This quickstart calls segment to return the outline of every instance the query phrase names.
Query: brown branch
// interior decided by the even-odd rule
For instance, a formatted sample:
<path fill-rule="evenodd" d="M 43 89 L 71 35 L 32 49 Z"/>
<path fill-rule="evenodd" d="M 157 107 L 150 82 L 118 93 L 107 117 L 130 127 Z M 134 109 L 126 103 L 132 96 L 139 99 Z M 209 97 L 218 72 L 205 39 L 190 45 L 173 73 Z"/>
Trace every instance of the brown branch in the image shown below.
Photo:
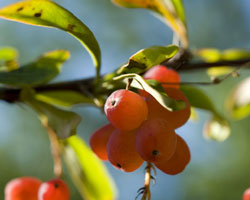
<path fill-rule="evenodd" d="M 225 66 L 236 67 L 243 66 L 247 64 L 246 68 L 249 68 L 249 65 L 250 59 L 244 59 L 232 61 L 221 61 L 208 63 L 204 62 L 198 62 L 194 63 L 186 61 L 189 56 L 188 54 L 183 53 L 183 55 L 182 56 L 178 55 L 177 58 L 175 57 L 162 64 L 175 69 L 179 71 L 180 72 L 184 71 L 202 70 L 207 69 L 213 67 L 220 67 Z M 46 85 L 36 87 L 32 88 L 37 92 L 49 91 L 56 90 L 71 90 L 79 92 L 85 94 L 86 96 L 90 96 L 93 95 L 94 91 L 93 85 L 95 78 L 91 77 L 86 79 L 70 81 L 58 83 L 54 83 Z M 0 89 L 0 99 L 4 100 L 11 103 L 19 100 L 20 89 L 16 89 L 5 87 L 1 88 Z M 211 83 L 206 83 L 201 85 L 207 85 L 216 84 L 213 82 Z"/>

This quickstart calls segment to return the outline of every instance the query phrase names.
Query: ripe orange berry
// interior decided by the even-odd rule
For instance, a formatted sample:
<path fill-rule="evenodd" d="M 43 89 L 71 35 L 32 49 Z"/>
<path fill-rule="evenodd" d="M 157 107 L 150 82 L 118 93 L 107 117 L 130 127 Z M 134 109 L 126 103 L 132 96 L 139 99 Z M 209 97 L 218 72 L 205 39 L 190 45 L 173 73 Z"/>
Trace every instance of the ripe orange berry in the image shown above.
<path fill-rule="evenodd" d="M 141 96 L 133 92 L 128 90 L 121 89 L 112 93 L 108 98 L 105 104 L 105 113 L 108 119 L 114 127 L 115 127 L 121 130 L 128 131 L 138 128 L 144 120 L 146 120 L 148 112 L 147 104 Z"/>
<path fill-rule="evenodd" d="M 166 66 L 162 65 L 156 65 L 148 70 L 144 75 L 144 79 L 153 79 L 159 81 L 157 82 L 166 83 L 164 82 L 171 83 L 180 83 L 180 77 L 177 71 L 176 71 L 172 69 L 168 69 Z M 179 84 L 172 84 L 166 85 L 168 84 L 162 84 L 163 88 L 170 88 L 168 87 L 175 88 L 179 88 Z"/>
<path fill-rule="evenodd" d="M 165 89 L 165 90 L 168 96 L 172 98 L 177 100 L 181 100 L 185 102 L 187 104 L 186 105 L 185 109 L 171 112 L 172 111 L 169 111 L 163 107 L 150 95 L 146 98 L 146 100 L 148 107 L 148 119 L 161 118 L 165 119 L 166 120 L 175 128 L 177 128 L 185 124 L 189 118 L 190 116 L 191 111 L 190 110 L 190 105 L 187 98 L 186 97 L 179 89 L 171 88 L 170 88 Z"/>
<path fill-rule="evenodd" d="M 8 183 L 5 188 L 5 200 L 38 200 L 38 190 L 40 186 L 42 183 L 39 179 L 31 177 L 20 177 L 22 178 L 17 178 L 12 180 L 9 182 Z"/>
<path fill-rule="evenodd" d="M 161 162 L 156 162 L 153 164 L 157 165 L 155 166 L 165 173 L 172 175 L 175 175 L 182 172 L 190 161 L 191 155 L 190 156 L 190 151 L 185 141 L 178 135 L 177 136 L 177 141 L 176 150 L 172 157 L 168 160 Z"/>
<path fill-rule="evenodd" d="M 68 187 L 62 180 L 58 179 L 52 179 L 52 180 L 42 183 L 42 184 L 39 189 L 38 194 L 38 200 L 69 200 L 70 196 L 69 198 L 70 195 Z"/>
<path fill-rule="evenodd" d="M 244 192 L 243 196 L 243 200 L 250 200 L 250 188 L 249 188 Z"/>
<path fill-rule="evenodd" d="M 149 162 L 157 162 L 167 160 L 171 158 L 175 151 L 177 139 L 174 129 L 166 120 L 162 119 L 151 119 L 153 120 L 148 120 L 144 122 L 140 128 L 138 129 L 136 137 L 136 148 L 140 156 L 145 160 Z"/>
<path fill-rule="evenodd" d="M 136 149 L 135 138 L 136 134 L 136 130 L 130 131 L 122 131 L 118 129 L 116 129 L 111 135 L 108 142 L 107 147 L 107 152 L 109 161 L 117 168 L 123 171 L 127 172 L 131 172 L 137 169 L 142 165 L 143 161 L 141 157 L 139 155 Z"/>
<path fill-rule="evenodd" d="M 162 83 L 162 86 L 164 89 L 169 88 L 179 88 L 180 78 L 180 74 L 179 76 L 178 72 L 173 69 L 169 69 L 165 66 L 161 65 L 156 65 L 148 70 L 143 76 L 145 80 L 153 79 L 161 83 Z M 140 90 L 139 92 L 142 96 L 146 97 L 150 94 L 143 90 Z M 165 83 L 178 83 L 176 84 L 164 84 Z"/>
<path fill-rule="evenodd" d="M 110 124 L 108 124 L 100 128 L 91 135 L 90 140 L 90 146 L 94 153 L 102 160 L 108 160 L 107 154 L 106 147 L 109 137 L 114 130 L 114 127 Z"/>

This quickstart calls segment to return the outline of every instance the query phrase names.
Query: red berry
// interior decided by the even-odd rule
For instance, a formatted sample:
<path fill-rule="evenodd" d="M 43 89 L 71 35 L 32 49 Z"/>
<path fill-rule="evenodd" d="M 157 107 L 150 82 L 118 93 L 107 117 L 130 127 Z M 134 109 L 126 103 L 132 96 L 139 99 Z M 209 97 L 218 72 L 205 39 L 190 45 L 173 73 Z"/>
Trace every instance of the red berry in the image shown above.
<path fill-rule="evenodd" d="M 154 163 L 156 166 L 158 168 L 166 174 L 175 175 L 182 172 L 190 161 L 191 155 L 190 156 L 190 151 L 185 141 L 178 135 L 177 136 L 177 141 L 176 150 L 172 157 L 168 160 L 161 162 L 156 162 Z"/>
<path fill-rule="evenodd" d="M 162 83 L 166 82 L 169 83 L 180 83 L 180 78 L 179 73 L 172 69 L 169 69 L 165 66 L 161 65 L 157 65 L 149 69 L 144 75 L 144 79 L 152 79 L 157 80 L 157 81 Z M 171 87 L 175 88 L 179 88 L 179 84 L 172 84 L 166 85 L 168 84 L 162 84 L 163 88 L 167 88 Z"/>
<path fill-rule="evenodd" d="M 135 130 L 131 131 L 127 131 L 127 132 L 116 129 L 111 135 L 108 142 L 107 146 L 107 150 L 108 158 L 112 165 L 121 170 L 127 172 L 131 172 L 137 169 L 142 165 L 143 161 L 142 159 L 137 152 L 136 147 L 135 140 L 136 132 Z"/>
<path fill-rule="evenodd" d="M 185 102 L 186 103 L 186 107 L 182 110 L 174 111 L 173 112 L 169 111 L 162 106 L 150 95 L 146 98 L 146 100 L 148 107 L 148 119 L 161 118 L 162 118 L 166 120 L 175 128 L 177 128 L 185 124 L 189 118 L 190 116 L 191 111 L 190 110 L 190 105 L 187 98 L 186 97 L 179 89 L 171 88 L 170 88 L 165 89 L 165 90 L 169 97 L 170 97 L 177 100 L 181 100 Z"/>
<path fill-rule="evenodd" d="M 70 193 L 68 187 L 62 180 L 58 179 L 52 179 L 52 180 L 42 183 L 42 184 L 39 189 L 38 194 L 38 200 L 69 200 Z"/>
<path fill-rule="evenodd" d="M 105 113 L 108 119 L 114 127 L 115 127 L 121 130 L 128 131 L 138 128 L 144 120 L 146 120 L 148 112 L 147 104 L 141 96 L 131 91 L 122 89 L 114 92 L 109 96 L 105 104 Z"/>
<path fill-rule="evenodd" d="M 31 177 L 20 177 L 22 178 L 17 178 L 12 180 L 9 182 L 8 183 L 5 188 L 5 200 L 38 200 L 38 190 L 40 186 L 42 183 L 39 179 Z"/>
<path fill-rule="evenodd" d="M 109 137 L 114 130 L 114 127 L 110 124 L 108 124 L 100 128 L 91 135 L 90 140 L 90 146 L 91 148 L 98 157 L 103 160 L 108 160 L 107 154 L 106 147 Z"/>
<path fill-rule="evenodd" d="M 157 162 L 166 160 L 170 159 L 173 154 L 174 154 L 176 147 L 177 138 L 174 130 L 172 127 L 166 120 L 162 119 L 152 119 L 154 120 L 149 120 L 145 121 L 139 129 L 138 129 L 136 137 L 136 147 L 139 154 L 143 159 L 149 162 Z"/>
<path fill-rule="evenodd" d="M 246 190 L 245 191 L 243 195 L 243 200 L 250 200 L 250 188 L 249 188 Z"/>
<path fill-rule="evenodd" d="M 152 79 L 162 83 L 162 86 L 164 89 L 169 88 L 179 88 L 180 78 L 178 72 L 172 69 L 168 69 L 166 66 L 160 65 L 156 65 L 148 70 L 143 76 L 145 80 Z M 141 90 L 139 91 L 142 96 L 146 97 L 150 94 L 143 90 Z M 178 83 L 176 84 L 163 84 L 165 83 Z"/>

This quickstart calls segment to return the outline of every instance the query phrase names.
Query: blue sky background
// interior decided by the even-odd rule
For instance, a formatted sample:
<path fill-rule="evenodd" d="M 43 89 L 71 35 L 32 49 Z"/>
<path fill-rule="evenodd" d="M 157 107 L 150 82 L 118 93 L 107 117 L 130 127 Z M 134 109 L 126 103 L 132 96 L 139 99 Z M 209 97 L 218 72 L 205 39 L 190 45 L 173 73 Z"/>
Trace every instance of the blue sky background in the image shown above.
<path fill-rule="evenodd" d="M 227 141 L 220 143 L 205 140 L 202 135 L 202 131 L 205 121 L 211 116 L 207 113 L 198 110 L 199 121 L 195 123 L 189 122 L 177 131 L 187 142 L 191 150 L 192 158 L 191 162 L 183 174 L 175 176 L 166 175 L 158 171 L 156 178 L 156 183 L 152 188 L 152 200 L 219 200 L 223 199 L 232 200 L 240 199 L 245 188 L 250 187 L 249 128 L 249 117 L 239 122 L 231 121 L 233 133 Z M 63 0 L 57 2 L 72 12 L 86 24 L 94 33 L 100 45 L 102 52 L 102 66 L 101 73 L 108 73 L 127 61 L 132 54 L 141 49 L 154 45 L 169 45 L 172 41 L 172 31 L 147 11 L 135 9 L 127 9 L 116 7 L 107 0 L 77 0 L 73 1 Z M 4 184 L 13 177 L 22 176 L 36 176 L 46 180 L 52 178 L 52 160 L 50 154 L 49 143 L 46 132 L 40 124 L 34 112 L 30 108 L 0 102 L 0 195 L 2 200 Z M 222 49 L 231 48 L 245 48 L 250 49 L 250 0 L 183 0 L 186 10 L 191 48 L 199 48 L 210 47 Z M 0 46 L 12 46 L 19 50 L 20 54 L 19 58 L 21 65 L 33 60 L 44 52 L 56 49 L 68 49 L 71 53 L 71 58 L 64 66 L 61 74 L 53 81 L 72 80 L 93 76 L 95 71 L 89 56 L 76 39 L 59 30 L 30 26 L 0 19 Z M 137 189 L 143 186 L 144 181 L 143 168 L 132 173 L 124 173 L 117 170 L 107 163 L 107 166 L 117 185 L 119 193 L 119 200 L 135 199 Z M 83 119 L 78 129 L 78 134 L 87 140 L 92 132 L 107 122 L 103 114 L 95 108 L 76 106 L 73 110 L 81 115 Z M 202 87 L 213 100 L 217 109 L 225 115 L 223 102 L 233 86 L 243 78 L 249 76 L 249 72 L 245 71 L 239 80 L 230 79 L 217 86 Z M 192 73 L 184 73 L 180 75 L 183 81 L 196 80 L 209 80 L 204 71 Z M 72 200 L 80 199 L 77 193 L 72 186 Z M 0 2 L 1 7 L 17 1 L 9 0 Z"/>

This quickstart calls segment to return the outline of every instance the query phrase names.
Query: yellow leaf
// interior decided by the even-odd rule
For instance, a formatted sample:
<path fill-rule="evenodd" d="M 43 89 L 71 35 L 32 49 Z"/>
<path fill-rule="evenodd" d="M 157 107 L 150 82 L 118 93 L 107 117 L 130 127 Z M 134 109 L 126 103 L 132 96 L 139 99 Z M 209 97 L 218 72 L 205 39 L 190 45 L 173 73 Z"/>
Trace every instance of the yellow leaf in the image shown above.
<path fill-rule="evenodd" d="M 188 47 L 187 29 L 186 26 L 184 17 L 184 12 L 183 8 L 181 11 L 180 6 L 180 1 L 178 1 L 178 7 L 176 6 L 174 1 L 166 0 L 112 0 L 112 2 L 118 5 L 123 7 L 134 8 L 143 8 L 148 9 L 154 12 L 160 16 L 166 24 L 170 26 L 173 30 L 179 37 L 183 45 L 183 47 Z M 179 8 L 178 10 L 176 9 Z"/>

